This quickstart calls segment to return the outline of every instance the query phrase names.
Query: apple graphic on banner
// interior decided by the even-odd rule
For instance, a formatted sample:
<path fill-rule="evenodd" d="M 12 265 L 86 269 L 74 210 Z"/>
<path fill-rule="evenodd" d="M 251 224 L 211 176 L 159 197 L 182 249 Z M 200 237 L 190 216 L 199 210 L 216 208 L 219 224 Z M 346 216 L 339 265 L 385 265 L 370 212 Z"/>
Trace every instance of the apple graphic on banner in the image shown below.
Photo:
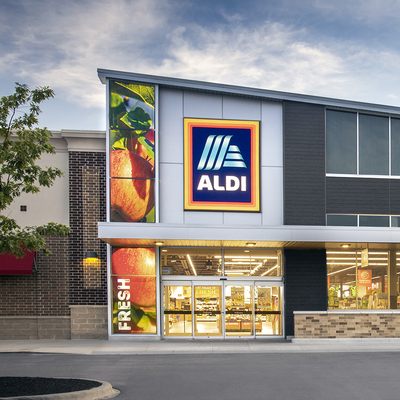
<path fill-rule="evenodd" d="M 132 178 L 130 179 L 111 179 L 110 187 L 111 195 L 110 203 L 113 217 L 118 216 L 116 219 L 132 222 L 139 221 L 151 210 L 154 205 L 154 192 L 153 188 L 154 182 L 149 179 L 153 178 L 153 172 L 151 164 L 139 156 L 128 150 L 112 150 L 110 153 L 110 174 L 112 178 Z"/>
<path fill-rule="evenodd" d="M 139 155 L 141 157 L 149 162 L 152 166 L 154 169 L 154 147 L 155 139 L 154 130 L 150 129 L 144 136 L 137 139 L 135 146 L 135 153 Z"/>
<path fill-rule="evenodd" d="M 122 248 L 115 250 L 112 254 L 112 273 L 119 276 L 129 278 L 130 292 L 130 301 L 134 304 L 141 307 L 148 307 L 155 306 L 156 302 L 156 287 L 155 254 L 154 249 L 144 248 Z"/>

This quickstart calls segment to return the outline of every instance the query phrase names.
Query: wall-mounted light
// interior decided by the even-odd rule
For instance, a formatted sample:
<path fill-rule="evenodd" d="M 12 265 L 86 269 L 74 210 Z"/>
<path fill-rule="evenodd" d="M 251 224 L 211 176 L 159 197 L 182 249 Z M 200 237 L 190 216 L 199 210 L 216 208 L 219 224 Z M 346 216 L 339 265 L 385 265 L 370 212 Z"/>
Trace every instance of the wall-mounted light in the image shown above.
<path fill-rule="evenodd" d="M 101 286 L 101 261 L 97 252 L 92 250 L 85 251 L 84 257 L 82 262 L 83 266 L 83 277 L 84 287 L 88 289 L 92 289 L 97 288 Z"/>
<path fill-rule="evenodd" d="M 162 241 L 157 241 L 153 243 L 157 246 L 161 246 L 165 243 Z"/>
<path fill-rule="evenodd" d="M 91 266 L 94 267 L 99 267 L 101 264 L 101 262 L 97 252 L 92 250 L 88 250 L 90 251 L 86 251 L 84 257 L 83 261 L 83 265 L 87 267 Z"/>
<path fill-rule="evenodd" d="M 351 245 L 349 244 L 341 244 L 341 247 L 344 248 L 350 248 Z"/>
<path fill-rule="evenodd" d="M 252 247 L 256 246 L 256 243 L 254 242 L 247 242 L 246 245 L 248 247 Z"/>

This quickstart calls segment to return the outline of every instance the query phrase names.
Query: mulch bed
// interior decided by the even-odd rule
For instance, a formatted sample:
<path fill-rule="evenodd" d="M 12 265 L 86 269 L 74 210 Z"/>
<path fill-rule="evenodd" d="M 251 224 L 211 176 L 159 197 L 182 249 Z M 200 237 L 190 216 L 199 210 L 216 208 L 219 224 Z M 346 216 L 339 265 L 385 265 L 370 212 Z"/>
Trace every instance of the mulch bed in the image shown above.
<path fill-rule="evenodd" d="M 91 389 L 100 386 L 101 383 L 94 381 L 77 379 L 61 378 L 26 377 L 0 377 L 0 397 L 28 396 L 48 394 L 71 392 Z"/>

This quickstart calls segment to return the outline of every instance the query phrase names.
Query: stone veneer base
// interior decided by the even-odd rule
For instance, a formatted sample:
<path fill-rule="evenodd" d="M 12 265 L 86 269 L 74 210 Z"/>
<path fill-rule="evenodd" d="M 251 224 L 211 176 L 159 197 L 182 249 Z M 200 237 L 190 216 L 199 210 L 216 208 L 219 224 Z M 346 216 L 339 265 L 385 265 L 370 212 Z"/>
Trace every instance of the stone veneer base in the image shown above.
<path fill-rule="evenodd" d="M 361 311 L 356 311 L 342 312 L 338 311 L 304 312 L 294 312 L 295 326 L 295 338 L 379 338 L 400 338 L 400 312 L 397 310 L 392 310 L 382 311 L 384 310 L 368 311 L 365 310 Z"/>
<path fill-rule="evenodd" d="M 107 339 L 108 335 L 107 322 L 107 306 L 95 305 L 70 305 L 71 315 L 71 339 Z"/>
<path fill-rule="evenodd" d="M 14 339 L 18 340 L 41 339 L 71 339 L 70 316 L 0 316 L 0 339 Z"/>

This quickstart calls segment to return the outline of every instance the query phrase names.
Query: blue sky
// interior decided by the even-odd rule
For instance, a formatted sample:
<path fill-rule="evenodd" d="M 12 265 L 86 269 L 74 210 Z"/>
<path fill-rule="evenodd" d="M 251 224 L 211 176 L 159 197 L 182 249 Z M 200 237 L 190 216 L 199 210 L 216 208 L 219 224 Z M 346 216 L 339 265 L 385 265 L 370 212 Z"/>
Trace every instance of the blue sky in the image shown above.
<path fill-rule="evenodd" d="M 223 1 L 215 0 L 129 0 L 0 0 L 0 95 L 10 94 L 15 81 L 32 85 L 49 85 L 56 91 L 56 97 L 44 106 L 41 123 L 52 129 L 105 129 L 105 88 L 98 79 L 96 68 L 104 68 L 233 84 L 400 106 L 400 1 L 388 0 L 328 0 L 227 0 Z"/>

